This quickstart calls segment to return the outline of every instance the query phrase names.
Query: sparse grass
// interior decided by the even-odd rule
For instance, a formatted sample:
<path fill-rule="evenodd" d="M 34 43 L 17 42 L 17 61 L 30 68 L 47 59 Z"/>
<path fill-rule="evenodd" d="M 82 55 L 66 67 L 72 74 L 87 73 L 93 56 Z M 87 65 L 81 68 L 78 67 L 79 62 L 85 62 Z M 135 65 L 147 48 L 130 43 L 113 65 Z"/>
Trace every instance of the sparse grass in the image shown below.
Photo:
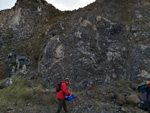
<path fill-rule="evenodd" d="M 36 83 L 33 81 L 26 81 L 21 78 L 13 77 L 14 83 L 6 88 L 0 90 L 0 101 L 1 101 L 0 105 L 2 108 L 3 109 L 9 106 L 11 108 L 17 108 L 22 107 L 30 103 L 33 105 L 40 106 L 55 106 L 57 102 L 55 89 L 53 89 L 45 90 L 41 84 Z M 78 105 L 78 101 L 83 102 L 90 99 L 93 102 L 98 101 L 103 103 L 99 103 L 99 105 L 94 107 L 93 109 L 97 109 L 98 106 L 101 106 L 101 108 L 103 104 L 111 103 L 112 101 L 111 96 L 105 99 L 104 95 L 108 93 L 109 94 L 113 94 L 121 92 L 131 91 L 132 93 L 131 89 L 130 89 L 123 84 L 127 84 L 128 87 L 130 82 L 131 84 L 132 82 L 125 80 L 119 80 L 119 79 L 109 85 L 104 89 L 102 89 L 101 85 L 94 85 L 92 86 L 79 91 L 74 91 L 68 90 L 70 91 L 77 97 L 74 101 L 76 105 L 77 103 Z M 119 87 L 115 87 L 115 83 L 118 83 L 120 88 L 121 89 L 117 89 Z M 34 85 L 33 87 L 29 87 L 30 83 L 34 83 Z M 116 92 L 110 92 L 115 90 L 117 90 Z M 13 103 L 16 103 L 16 105 L 13 105 Z M 32 105 L 30 108 L 32 109 Z M 1 81 L 2 82 L 5 80 Z M 72 102 L 71 105 L 72 107 Z M 124 88 L 126 87 L 126 89 Z M 90 105 L 89 106 L 90 108 Z"/>
<path fill-rule="evenodd" d="M 31 103 L 35 105 L 42 105 L 46 106 L 53 105 L 57 103 L 56 95 L 56 91 L 55 93 L 54 89 L 46 90 L 44 90 L 43 86 L 40 84 L 33 81 L 25 81 L 24 79 L 16 77 L 14 77 L 13 80 L 13 84 L 3 89 L 0 89 L 0 105 L 2 109 L 8 107 L 15 107 L 19 108 L 19 106 L 24 106 L 29 103 Z M 6 80 L 2 80 L 0 83 L 0 84 L 4 82 Z M 33 87 L 30 87 L 31 82 L 33 85 L 34 83 Z"/>
<path fill-rule="evenodd" d="M 124 93 L 126 94 L 128 91 L 129 95 L 131 92 L 131 94 L 135 94 L 139 95 L 139 92 L 137 90 L 133 90 L 130 86 L 131 84 L 134 85 L 136 84 L 131 81 L 120 79 L 118 79 L 114 81 L 110 84 L 105 86 L 107 87 L 104 89 L 102 89 L 101 85 L 94 85 L 88 88 L 83 89 L 85 90 L 75 92 L 71 92 L 76 96 L 79 97 L 84 100 L 87 99 L 91 98 L 90 99 L 100 100 L 100 101 L 105 97 L 103 97 L 106 93 L 106 95 L 109 94 L 111 95 L 112 93 L 115 97 L 115 94 Z M 110 102 L 111 102 L 111 100 L 109 97 L 107 101 Z"/>
<path fill-rule="evenodd" d="M 29 100 L 34 97 L 34 92 L 37 91 L 41 91 L 43 90 L 43 86 L 40 84 L 36 83 L 32 81 L 29 82 L 26 81 L 20 78 L 14 77 L 13 80 L 13 84 L 12 84 L 9 86 L 0 90 L 0 102 L 1 100 L 0 106 L 12 106 L 12 103 L 15 102 L 16 102 L 19 106 L 21 102 L 22 103 L 26 102 L 26 100 Z M 33 87 L 29 87 L 29 84 L 32 82 L 34 83 L 34 86 Z"/>
<path fill-rule="evenodd" d="M 127 92 L 136 93 L 137 95 L 138 91 L 136 90 L 131 89 L 130 85 L 133 84 L 134 85 L 136 84 L 131 81 L 123 79 L 118 79 L 114 81 L 113 86 L 114 87 L 118 88 L 116 89 L 118 90 L 129 91 Z"/>
<path fill-rule="evenodd" d="M 4 79 L 5 77 L 6 64 L 1 64 L 0 67 L 0 80 Z"/>

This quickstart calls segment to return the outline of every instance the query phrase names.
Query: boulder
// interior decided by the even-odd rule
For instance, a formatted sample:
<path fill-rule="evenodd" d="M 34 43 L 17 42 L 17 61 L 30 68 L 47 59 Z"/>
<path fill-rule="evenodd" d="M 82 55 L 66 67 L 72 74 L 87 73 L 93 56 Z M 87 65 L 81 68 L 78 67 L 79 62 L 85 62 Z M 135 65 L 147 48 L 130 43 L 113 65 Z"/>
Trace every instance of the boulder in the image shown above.
<path fill-rule="evenodd" d="M 134 105 L 141 102 L 141 101 L 136 94 L 131 94 L 131 95 L 127 97 L 127 101 L 132 105 Z"/>
<path fill-rule="evenodd" d="M 2 89 L 6 87 L 7 87 L 13 83 L 13 79 L 11 78 L 10 78 L 6 80 L 0 85 L 0 89 Z"/>
<path fill-rule="evenodd" d="M 116 102 L 117 104 L 122 105 L 126 104 L 126 99 L 124 95 L 120 94 L 118 96 L 117 94 Z"/>

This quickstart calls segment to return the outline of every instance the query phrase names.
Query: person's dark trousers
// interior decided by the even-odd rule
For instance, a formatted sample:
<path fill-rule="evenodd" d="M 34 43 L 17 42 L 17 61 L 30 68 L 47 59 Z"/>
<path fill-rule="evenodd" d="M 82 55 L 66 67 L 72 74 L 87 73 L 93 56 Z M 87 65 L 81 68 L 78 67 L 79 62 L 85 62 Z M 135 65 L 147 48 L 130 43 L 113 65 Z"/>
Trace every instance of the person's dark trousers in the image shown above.
<path fill-rule="evenodd" d="M 68 112 L 65 100 L 63 99 L 58 99 L 58 109 L 56 113 L 60 113 L 60 112 L 63 106 L 65 113 L 69 113 Z"/>
<path fill-rule="evenodd" d="M 144 103 L 146 106 L 148 110 L 148 113 L 150 113 L 150 102 L 148 101 L 144 101 Z"/>

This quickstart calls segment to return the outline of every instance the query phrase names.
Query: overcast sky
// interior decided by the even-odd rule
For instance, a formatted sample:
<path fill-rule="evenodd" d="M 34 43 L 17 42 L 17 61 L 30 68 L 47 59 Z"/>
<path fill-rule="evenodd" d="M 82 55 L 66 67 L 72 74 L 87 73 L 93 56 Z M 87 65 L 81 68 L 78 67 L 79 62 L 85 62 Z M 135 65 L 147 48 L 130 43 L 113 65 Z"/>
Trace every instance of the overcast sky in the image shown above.
<path fill-rule="evenodd" d="M 54 6 L 59 9 L 63 11 L 64 10 L 72 10 L 80 8 L 78 7 L 83 7 L 95 1 L 96 0 L 46 0 L 47 2 L 53 4 L 53 6 Z M 15 2 L 18 0 L 0 0 L 0 10 L 9 9 L 15 5 Z"/>

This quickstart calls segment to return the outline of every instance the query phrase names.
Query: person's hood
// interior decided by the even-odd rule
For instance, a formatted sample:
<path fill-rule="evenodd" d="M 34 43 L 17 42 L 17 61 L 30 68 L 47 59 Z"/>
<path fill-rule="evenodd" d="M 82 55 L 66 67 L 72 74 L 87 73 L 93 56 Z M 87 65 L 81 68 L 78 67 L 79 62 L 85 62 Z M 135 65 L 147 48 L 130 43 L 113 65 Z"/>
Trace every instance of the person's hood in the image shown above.
<path fill-rule="evenodd" d="M 61 83 L 66 83 L 64 84 L 68 85 L 68 83 L 64 81 L 61 81 Z"/>

